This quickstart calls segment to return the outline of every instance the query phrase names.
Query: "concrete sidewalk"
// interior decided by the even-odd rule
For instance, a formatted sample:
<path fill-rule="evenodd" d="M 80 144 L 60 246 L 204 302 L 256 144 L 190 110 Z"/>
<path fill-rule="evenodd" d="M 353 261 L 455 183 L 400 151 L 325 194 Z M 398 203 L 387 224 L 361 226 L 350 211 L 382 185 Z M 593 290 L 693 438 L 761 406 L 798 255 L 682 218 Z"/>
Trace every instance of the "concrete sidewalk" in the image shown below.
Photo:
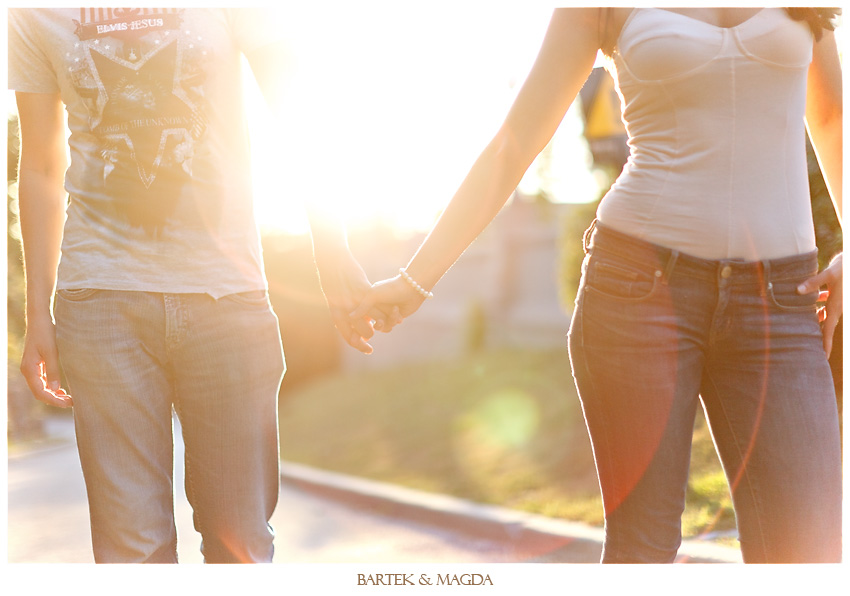
<path fill-rule="evenodd" d="M 419 525 L 506 545 L 513 553 L 510 558 L 515 561 L 546 563 L 597 563 L 602 549 L 603 531 L 599 528 L 491 505 L 484 505 L 444 495 L 423 492 L 389 484 L 317 469 L 288 462 L 281 462 L 281 483 L 283 488 L 295 489 L 377 517 L 409 521 Z M 66 449 L 75 442 L 72 417 L 48 417 L 46 428 L 47 438 L 25 448 L 13 449 L 8 456 L 12 460 L 39 452 Z M 740 550 L 701 540 L 684 540 L 676 562 L 705 563 L 742 563 Z M 190 513 L 179 510 L 187 520 L 182 535 L 192 537 Z M 187 553 L 193 553 L 198 548 L 193 544 L 185 545 Z"/>
<path fill-rule="evenodd" d="M 452 497 L 414 490 L 398 486 L 321 470 L 293 463 L 281 462 L 282 482 L 325 497 L 343 501 L 354 507 L 382 515 L 403 518 L 493 540 L 502 540 L 519 545 L 523 558 L 537 562 L 598 562 L 604 536 L 602 529 L 584 524 L 555 519 L 496 506 L 484 505 Z M 677 559 L 678 563 L 742 563 L 740 550 L 711 542 L 691 539 L 683 541 Z"/>

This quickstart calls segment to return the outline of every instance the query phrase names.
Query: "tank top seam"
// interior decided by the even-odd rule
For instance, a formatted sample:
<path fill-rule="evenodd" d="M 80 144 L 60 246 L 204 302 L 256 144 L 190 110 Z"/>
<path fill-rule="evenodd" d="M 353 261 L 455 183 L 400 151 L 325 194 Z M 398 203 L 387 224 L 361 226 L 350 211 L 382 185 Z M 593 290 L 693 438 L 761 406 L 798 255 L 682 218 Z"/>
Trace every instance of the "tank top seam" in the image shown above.
<path fill-rule="evenodd" d="M 737 128 L 737 103 L 736 99 L 737 91 L 737 64 L 735 60 L 730 60 L 729 62 L 731 90 L 730 88 L 731 122 L 731 137 L 733 141 L 730 147 L 729 154 L 728 171 L 729 183 L 727 188 L 726 205 L 726 234 L 725 243 L 726 245 L 725 252 L 728 259 L 732 255 L 732 227 L 734 226 L 733 209 L 733 198 L 735 195 L 735 179 L 734 172 L 736 160 Z"/>
<path fill-rule="evenodd" d="M 742 56 L 746 58 L 760 63 L 772 68 L 791 71 L 807 68 L 810 61 L 792 65 L 782 64 L 765 59 L 751 52 L 747 47 L 744 41 L 740 36 L 738 31 L 734 31 L 733 34 L 735 44 Z"/>
<path fill-rule="evenodd" d="M 658 191 L 654 195 L 652 207 L 644 220 L 641 231 L 641 238 L 646 237 L 646 231 L 649 222 L 653 221 L 660 205 L 664 202 L 662 199 L 667 196 L 666 194 L 672 172 L 672 167 L 670 164 L 676 161 L 682 155 L 681 130 L 679 124 L 679 112 L 678 108 L 670 98 L 668 89 L 666 85 L 659 86 L 664 92 L 665 97 L 670 107 L 674 122 L 675 132 L 675 158 L 667 160 L 665 162 L 663 183 Z"/>
<path fill-rule="evenodd" d="M 699 73 L 711 67 L 721 56 L 721 49 L 714 56 L 702 64 L 686 72 L 659 79 L 643 79 L 637 76 L 628 64 L 625 55 L 618 51 L 621 61 L 629 75 L 636 82 L 645 85 L 661 85 L 690 77 Z"/>
<path fill-rule="evenodd" d="M 783 198 L 784 208 L 787 214 L 787 221 L 793 221 L 793 213 L 791 207 L 791 200 L 792 196 L 789 181 L 789 177 L 791 169 L 787 167 L 783 167 L 784 172 L 783 179 L 783 184 L 784 194 Z M 802 253 L 806 250 L 803 246 L 802 238 L 800 236 L 798 226 L 792 226 L 795 247 L 798 253 Z M 783 166 L 788 163 L 790 142 L 785 141 L 783 151 Z M 784 135 L 787 140 L 788 132 L 791 129 L 789 120 L 790 116 L 786 111 L 785 120 Z"/>
<path fill-rule="evenodd" d="M 626 32 L 628 27 L 638 12 L 645 9 L 645 7 L 634 7 L 631 11 L 622 25 L 614 44 L 612 51 L 612 58 L 615 53 L 619 53 L 620 43 L 622 39 L 623 33 Z"/>
<path fill-rule="evenodd" d="M 795 93 L 786 99 L 796 108 L 774 118 L 769 139 L 784 129 L 783 138 L 759 143 L 749 141 L 754 122 L 761 122 L 761 114 L 750 114 L 749 107 L 738 94 L 752 95 L 750 73 L 760 73 L 770 84 L 796 85 L 812 58 L 803 51 L 808 42 L 802 30 L 791 28 L 785 9 L 766 7 L 734 27 L 722 27 L 676 13 L 670 18 L 654 7 L 635 7 L 627 16 L 617 37 L 610 61 L 617 86 L 627 120 L 632 157 L 600 204 L 600 221 L 642 239 L 683 247 L 697 241 L 706 254 L 713 252 L 720 258 L 753 258 L 752 254 L 790 253 L 791 243 L 798 254 L 809 250 L 809 232 L 800 219 L 800 173 L 787 165 L 791 159 L 797 165 L 798 149 L 788 143 L 799 133 L 795 117 L 802 97 Z M 690 60 L 690 70 L 648 80 L 637 76 L 631 65 L 633 59 L 637 73 L 642 71 L 644 57 L 656 55 L 664 43 L 673 44 L 670 51 L 700 43 L 707 44 Z M 699 90 L 704 81 L 722 81 L 726 84 L 714 87 L 710 94 L 717 97 L 718 107 L 725 105 L 725 116 L 713 124 L 702 121 L 687 102 L 679 105 L 683 89 L 708 94 L 709 89 Z M 788 51 L 782 47 L 759 57 L 772 47 L 763 36 L 780 27 L 788 37 Z M 727 134 L 733 142 L 727 147 L 703 144 L 701 134 L 707 139 Z M 704 181 L 683 178 L 679 164 L 708 176 Z M 665 208 L 677 195 L 685 201 L 678 210 L 668 216 Z M 772 226 L 785 237 L 766 242 L 765 226 Z M 761 146 L 771 158 L 758 159 L 748 151 Z M 778 95 L 767 96 L 761 101 L 785 101 L 784 86 Z M 745 165 L 752 159 L 764 168 L 750 173 Z M 769 142 L 786 142 L 770 152 Z M 647 100 L 655 101 L 652 111 L 647 111 Z M 693 237 L 678 232 L 692 228 Z M 711 57 L 693 67 L 697 58 Z M 713 162 L 714 174 L 704 169 Z M 684 59 L 680 64 L 687 69 L 689 62 Z M 775 206 L 763 212 L 763 204 Z M 771 118 L 769 109 L 764 121 Z"/>
<path fill-rule="evenodd" d="M 628 74 L 635 82 L 646 85 L 661 85 L 689 75 L 698 73 L 701 69 L 708 68 L 716 59 L 720 51 L 708 61 L 701 65 L 685 73 L 679 73 L 670 77 L 654 80 L 648 80 L 638 77 L 631 68 L 628 63 L 625 55 L 621 50 L 621 42 L 624 34 L 638 13 L 653 9 L 650 7 L 636 7 L 630 12 L 619 33 L 612 53 L 615 63 L 620 62 Z M 613 54 L 618 55 L 620 59 L 618 62 Z"/>
<path fill-rule="evenodd" d="M 661 79 L 649 80 L 638 77 L 628 64 L 626 57 L 620 49 L 623 36 L 639 11 L 653 10 L 669 13 L 704 25 L 708 28 L 725 35 L 732 35 L 737 49 L 742 57 L 761 63 L 771 67 L 786 70 L 792 70 L 806 68 L 808 63 L 804 63 L 797 65 L 785 65 L 764 59 L 752 53 L 746 46 L 740 34 L 741 29 L 767 12 L 770 7 L 766 7 L 745 21 L 733 27 L 721 27 L 684 15 L 667 10 L 651 7 L 637 7 L 632 10 L 623 25 L 618 36 L 613 53 L 620 55 L 620 61 L 634 81 L 643 84 L 657 84 L 673 81 L 697 74 L 702 70 L 710 67 L 722 54 L 722 43 L 717 53 L 704 63 L 686 72 L 677 74 Z"/>

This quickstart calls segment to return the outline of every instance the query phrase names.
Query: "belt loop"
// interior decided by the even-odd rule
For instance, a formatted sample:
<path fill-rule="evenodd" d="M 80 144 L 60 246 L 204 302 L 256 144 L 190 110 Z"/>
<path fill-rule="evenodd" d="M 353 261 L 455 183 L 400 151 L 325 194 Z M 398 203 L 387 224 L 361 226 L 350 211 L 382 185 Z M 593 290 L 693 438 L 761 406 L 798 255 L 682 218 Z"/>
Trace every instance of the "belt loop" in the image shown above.
<path fill-rule="evenodd" d="M 666 285 L 668 284 L 679 255 L 679 251 L 675 250 L 672 250 L 669 257 L 663 273 L 662 282 Z"/>
<path fill-rule="evenodd" d="M 596 227 L 598 219 L 594 218 L 590 225 L 584 233 L 583 238 L 583 249 L 585 254 L 589 254 L 590 242 L 593 231 L 597 228 Z"/>
<path fill-rule="evenodd" d="M 761 261 L 762 271 L 763 278 L 761 286 L 761 292 L 763 297 L 767 295 L 768 290 L 772 290 L 771 272 L 770 265 L 770 261 L 767 259 Z"/>

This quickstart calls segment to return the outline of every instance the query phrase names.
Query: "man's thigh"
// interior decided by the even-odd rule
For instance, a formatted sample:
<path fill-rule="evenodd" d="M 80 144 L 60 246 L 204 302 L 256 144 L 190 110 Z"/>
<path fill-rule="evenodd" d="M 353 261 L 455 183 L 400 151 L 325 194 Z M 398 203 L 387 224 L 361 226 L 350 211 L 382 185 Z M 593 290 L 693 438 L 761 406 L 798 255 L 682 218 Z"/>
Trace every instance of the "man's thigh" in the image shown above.
<path fill-rule="evenodd" d="M 171 392 L 165 361 L 163 337 L 163 312 L 156 294 L 99 290 L 59 291 L 56 300 L 57 341 L 63 367 L 74 402 L 74 413 L 78 447 L 88 493 L 95 558 L 99 561 L 132 562 L 162 562 L 175 560 L 176 538 L 173 522 Z"/>
<path fill-rule="evenodd" d="M 278 458 L 277 398 L 284 368 L 278 322 L 263 291 L 215 298 L 203 295 L 180 296 L 185 324 L 172 353 L 175 389 L 175 406 L 181 421 L 186 449 L 186 493 L 194 509 L 196 529 L 202 534 L 205 560 L 209 562 L 263 561 L 270 559 L 272 534 L 268 522 L 276 505 L 279 485 Z"/>

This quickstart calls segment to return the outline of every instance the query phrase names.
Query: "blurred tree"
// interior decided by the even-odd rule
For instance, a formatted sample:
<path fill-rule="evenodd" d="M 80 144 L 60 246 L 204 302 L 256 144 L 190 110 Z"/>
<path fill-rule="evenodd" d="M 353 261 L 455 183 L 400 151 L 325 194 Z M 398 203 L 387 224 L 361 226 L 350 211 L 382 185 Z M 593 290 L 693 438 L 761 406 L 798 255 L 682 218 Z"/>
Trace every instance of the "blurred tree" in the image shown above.
<path fill-rule="evenodd" d="M 487 329 L 488 323 L 486 311 L 484 305 L 481 300 L 473 299 L 467 303 L 464 324 L 464 332 L 463 337 L 465 354 L 474 354 L 482 352 L 485 348 L 487 343 Z"/>
<path fill-rule="evenodd" d="M 8 358 L 19 361 L 23 345 L 23 337 L 25 329 L 24 316 L 24 284 L 20 229 L 18 218 L 17 173 L 20 140 L 19 139 L 17 117 L 11 114 L 8 119 L 7 136 L 7 275 L 7 290 Z"/>
<path fill-rule="evenodd" d="M 843 234 L 816 157 L 810 142 L 807 137 L 807 154 L 810 188 L 819 264 L 822 269 L 836 254 L 842 251 L 843 243 Z M 836 391 L 839 414 L 839 423 L 843 425 L 843 318 L 837 328 L 833 343 L 833 349 L 829 359 Z"/>
<path fill-rule="evenodd" d="M 7 438 L 11 441 L 22 441 L 40 438 L 44 435 L 44 415 L 47 407 L 33 399 L 19 370 L 19 365 L 22 352 L 25 329 L 25 292 L 20 230 L 18 219 L 17 174 L 20 143 L 17 115 L 9 115 L 7 125 L 7 416 Z"/>
<path fill-rule="evenodd" d="M 843 242 L 843 234 L 833 204 L 831 200 L 815 154 L 810 142 L 807 137 L 807 157 L 810 188 L 819 262 L 822 269 L 835 255 L 842 250 Z"/>

